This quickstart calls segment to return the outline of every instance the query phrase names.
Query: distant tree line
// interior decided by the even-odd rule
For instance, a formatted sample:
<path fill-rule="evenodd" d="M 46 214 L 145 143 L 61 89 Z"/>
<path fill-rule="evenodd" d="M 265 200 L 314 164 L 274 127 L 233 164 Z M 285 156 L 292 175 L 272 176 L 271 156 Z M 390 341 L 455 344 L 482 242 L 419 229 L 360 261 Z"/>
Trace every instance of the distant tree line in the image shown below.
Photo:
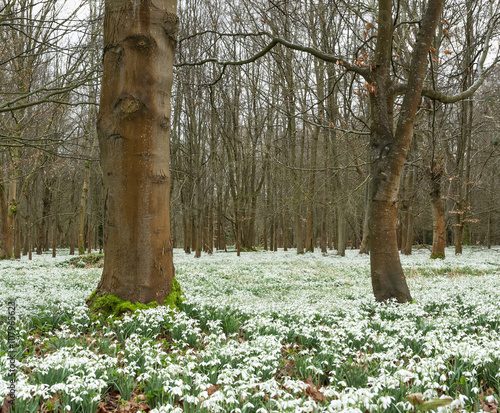
<path fill-rule="evenodd" d="M 317 249 L 345 254 L 346 247 L 368 252 L 370 180 L 373 176 L 370 100 L 382 93 L 360 75 L 374 67 L 375 42 L 380 33 L 376 7 L 370 3 L 333 0 L 266 2 L 254 0 L 241 3 L 185 0 L 179 2 L 180 27 L 173 87 L 170 154 L 171 184 L 171 223 L 173 244 L 196 256 L 233 247 L 239 252 L 261 248 L 269 250 L 296 248 L 299 254 Z M 2 173 L 0 187 L 1 253 L 4 258 L 62 247 L 81 252 L 102 246 L 103 196 L 96 129 L 102 49 L 102 3 L 92 0 L 82 2 L 75 11 L 56 1 L 4 0 L 0 2 L 0 162 Z M 399 251 L 410 255 L 414 245 L 426 245 L 438 258 L 446 245 L 454 245 L 457 253 L 467 244 L 491 245 L 500 243 L 499 201 L 500 75 L 493 43 L 486 60 L 482 62 L 488 36 L 498 38 L 498 11 L 494 3 L 455 1 L 446 2 L 429 52 L 423 97 L 419 100 L 408 155 L 402 169 L 397 204 L 397 239 Z M 394 27 L 388 69 L 395 84 L 405 82 L 424 6 L 423 2 L 399 1 L 393 11 Z M 486 78 L 476 94 L 450 103 L 433 91 L 453 96 L 469 89 L 482 75 Z M 400 90 L 394 100 L 394 117 L 398 116 L 406 90 Z M 274 37 L 286 40 L 263 54 Z M 389 149 L 383 145 L 377 149 L 382 158 Z"/>

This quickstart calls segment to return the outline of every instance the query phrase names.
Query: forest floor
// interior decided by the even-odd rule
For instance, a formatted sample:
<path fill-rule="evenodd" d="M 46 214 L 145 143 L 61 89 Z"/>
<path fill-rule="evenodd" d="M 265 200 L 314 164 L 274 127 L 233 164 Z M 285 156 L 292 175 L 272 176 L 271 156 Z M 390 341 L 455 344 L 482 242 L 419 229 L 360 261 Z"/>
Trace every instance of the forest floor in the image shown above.
<path fill-rule="evenodd" d="M 430 260 L 428 250 L 415 250 L 413 256 L 401 256 L 414 302 L 403 305 L 375 303 L 369 277 L 369 258 L 349 250 L 344 258 L 316 253 L 297 256 L 294 251 L 282 252 L 217 253 L 196 259 L 176 249 L 174 253 L 175 271 L 187 298 L 180 311 L 174 312 L 161 307 L 124 316 L 121 320 L 91 321 L 84 301 L 97 286 L 102 268 L 70 264 L 66 249 L 55 258 L 47 255 L 0 261 L 0 404 L 7 413 L 8 376 L 12 354 L 16 360 L 16 412 L 68 412 L 76 413 L 137 412 L 152 413 L 175 412 L 406 412 L 415 409 L 405 396 L 422 392 L 420 410 L 427 410 L 435 399 L 451 399 L 449 405 L 433 411 L 498 412 L 500 397 L 500 248 L 469 247 L 458 257 L 449 249 L 445 260 Z M 15 299 L 16 351 L 9 353 L 7 326 L 8 301 Z"/>

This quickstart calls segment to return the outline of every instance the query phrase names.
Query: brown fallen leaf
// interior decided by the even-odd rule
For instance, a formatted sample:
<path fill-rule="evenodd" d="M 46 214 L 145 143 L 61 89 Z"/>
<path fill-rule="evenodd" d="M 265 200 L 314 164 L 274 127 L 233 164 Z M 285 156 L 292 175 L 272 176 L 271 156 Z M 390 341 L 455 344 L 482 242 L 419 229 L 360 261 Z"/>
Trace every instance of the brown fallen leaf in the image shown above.
<path fill-rule="evenodd" d="M 483 411 L 493 413 L 499 413 L 499 406 L 497 402 L 486 402 L 482 400 L 482 395 L 479 395 L 479 399 L 480 405 Z"/>
<path fill-rule="evenodd" d="M 211 386 L 207 388 L 208 395 L 210 396 L 215 393 L 218 389 L 219 387 L 216 385 L 211 385 Z"/>
<path fill-rule="evenodd" d="M 303 380 L 305 383 L 309 385 L 305 390 L 306 395 L 310 397 L 316 402 L 324 402 L 326 399 L 324 395 L 324 394 L 319 391 L 318 390 L 316 386 L 313 382 L 311 377 L 310 375 L 307 379 Z"/>
<path fill-rule="evenodd" d="M 1 411 L 1 413 L 7 413 L 12 412 L 12 405 L 10 402 L 10 396 L 8 395 L 4 400 Z"/>

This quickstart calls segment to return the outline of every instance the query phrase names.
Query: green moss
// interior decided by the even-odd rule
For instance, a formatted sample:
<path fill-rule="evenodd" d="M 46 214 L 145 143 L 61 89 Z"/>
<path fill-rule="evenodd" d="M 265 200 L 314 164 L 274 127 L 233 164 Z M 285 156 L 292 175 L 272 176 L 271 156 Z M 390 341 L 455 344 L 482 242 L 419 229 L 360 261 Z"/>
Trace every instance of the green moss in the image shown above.
<path fill-rule="evenodd" d="M 439 253 L 435 253 L 431 254 L 430 258 L 433 259 L 445 259 L 445 257 L 444 253 L 437 252 Z"/>
<path fill-rule="evenodd" d="M 92 264 L 97 264 L 100 260 L 104 259 L 104 254 L 92 253 L 88 253 L 90 254 L 82 255 L 69 259 L 69 263 L 74 265 L 76 261 L 77 262 L 82 261 L 87 264 L 94 265 Z"/>
<path fill-rule="evenodd" d="M 159 305 L 156 301 L 146 304 L 140 303 L 138 302 L 133 304 L 129 301 L 125 301 L 111 294 L 109 295 L 98 295 L 96 289 L 87 300 L 87 304 L 92 315 L 92 319 L 95 320 L 100 315 L 107 319 L 109 316 L 118 317 L 126 313 L 132 313 L 136 311 L 150 308 L 154 308 Z"/>
<path fill-rule="evenodd" d="M 117 318 L 126 313 L 132 313 L 138 310 L 142 310 L 157 307 L 159 304 L 155 301 L 146 304 L 138 302 L 132 304 L 130 301 L 125 301 L 112 294 L 107 295 L 105 294 L 99 295 L 95 289 L 94 291 L 87 300 L 87 304 L 92 315 L 91 316 L 92 321 L 95 321 L 100 315 L 106 319 L 111 316 Z M 184 294 L 177 279 L 174 276 L 173 281 L 171 294 L 164 299 L 164 304 L 173 310 L 178 308 L 185 299 Z"/>
<path fill-rule="evenodd" d="M 174 276 L 173 280 L 171 293 L 165 298 L 164 303 L 167 307 L 168 306 L 173 309 L 178 308 L 185 299 L 185 297 L 180 285 L 177 279 Z"/>

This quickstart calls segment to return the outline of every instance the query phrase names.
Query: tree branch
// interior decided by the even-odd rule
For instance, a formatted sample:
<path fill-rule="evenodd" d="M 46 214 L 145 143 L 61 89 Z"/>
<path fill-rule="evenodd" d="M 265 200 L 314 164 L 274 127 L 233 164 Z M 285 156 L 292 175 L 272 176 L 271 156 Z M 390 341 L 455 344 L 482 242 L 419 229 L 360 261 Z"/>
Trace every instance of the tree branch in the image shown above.
<path fill-rule="evenodd" d="M 200 66 L 209 63 L 214 63 L 220 65 L 224 68 L 227 66 L 239 66 L 251 63 L 261 58 L 273 49 L 276 45 L 280 44 L 290 49 L 308 53 L 324 61 L 334 63 L 341 62 L 341 64 L 347 71 L 351 71 L 359 74 L 364 77 L 369 75 L 369 70 L 349 63 L 339 57 L 328 54 L 309 46 L 293 43 L 279 37 L 275 37 L 265 31 L 261 33 L 271 38 L 272 38 L 271 42 L 259 52 L 247 59 L 236 61 L 221 61 L 215 58 L 210 58 L 197 62 L 187 63 L 179 63 L 174 65 L 175 67 L 192 66 Z"/>
<path fill-rule="evenodd" d="M 475 82 L 467 89 L 459 93 L 453 95 L 449 95 L 436 90 L 433 88 L 422 88 L 422 96 L 447 104 L 448 103 L 454 103 L 471 97 L 483 83 L 487 74 L 499 61 L 498 56 L 495 60 L 488 68 L 484 69 L 484 64 L 487 57 L 490 45 L 490 41 L 492 33 L 500 17 L 500 16 L 496 16 L 490 23 L 484 42 L 482 55 L 478 63 L 478 68 L 477 70 L 478 76 Z M 405 94 L 408 88 L 408 84 L 400 84 L 394 87 L 397 95 Z"/>

